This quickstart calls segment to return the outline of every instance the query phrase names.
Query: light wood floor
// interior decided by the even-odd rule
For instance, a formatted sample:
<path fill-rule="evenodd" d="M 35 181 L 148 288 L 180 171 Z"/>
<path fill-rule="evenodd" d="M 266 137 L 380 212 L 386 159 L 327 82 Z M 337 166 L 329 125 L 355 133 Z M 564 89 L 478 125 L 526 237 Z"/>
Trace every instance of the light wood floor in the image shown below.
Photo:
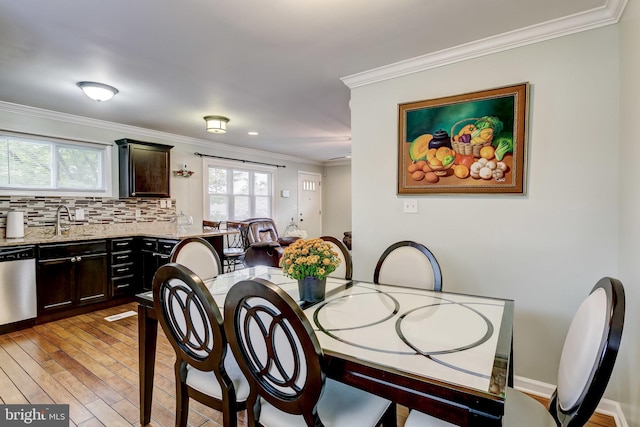
<path fill-rule="evenodd" d="M 86 427 L 101 426 L 111 427 L 139 425 L 139 404 L 137 336 L 137 315 L 112 322 L 105 321 L 105 317 L 131 310 L 136 312 L 136 303 L 125 305 L 57 321 L 16 332 L 0 335 L 0 402 L 7 404 L 70 404 L 70 425 Z M 171 346 L 160 331 L 158 343 L 151 426 L 174 426 L 175 402 L 173 368 L 174 355 Z M 208 427 L 221 425 L 220 413 L 191 400 L 189 426 Z M 596 414 L 588 427 L 615 427 L 613 418 Z M 401 407 L 398 412 L 398 426 L 403 426 L 407 410 Z M 240 415 L 240 425 L 245 426 L 244 416 Z"/>

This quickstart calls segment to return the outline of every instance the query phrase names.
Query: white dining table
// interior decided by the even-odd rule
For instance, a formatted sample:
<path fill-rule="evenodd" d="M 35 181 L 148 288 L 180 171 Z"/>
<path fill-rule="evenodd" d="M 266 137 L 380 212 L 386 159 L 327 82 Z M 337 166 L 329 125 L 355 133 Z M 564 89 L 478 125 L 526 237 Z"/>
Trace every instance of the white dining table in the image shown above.
<path fill-rule="evenodd" d="M 499 426 L 504 412 L 505 394 L 512 353 L 512 329 L 514 304 L 511 300 L 345 280 L 340 278 L 328 278 L 325 300 L 316 303 L 300 302 L 296 280 L 286 277 L 279 268 L 258 266 L 221 275 L 205 283 L 222 312 L 226 293 L 235 283 L 255 277 L 268 280 L 278 285 L 296 300 L 313 326 L 324 353 L 326 374 L 331 378 L 369 391 L 411 408 L 423 411 L 457 425 L 468 426 Z M 157 326 L 151 291 L 136 295 L 139 303 L 141 411 L 141 424 L 150 422 L 151 395 Z"/>

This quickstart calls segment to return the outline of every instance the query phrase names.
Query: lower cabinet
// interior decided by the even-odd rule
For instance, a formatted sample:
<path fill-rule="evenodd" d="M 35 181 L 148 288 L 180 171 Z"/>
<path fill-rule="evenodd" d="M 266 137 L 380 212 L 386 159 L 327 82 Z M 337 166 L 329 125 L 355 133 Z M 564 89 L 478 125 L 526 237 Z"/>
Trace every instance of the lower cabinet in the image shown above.
<path fill-rule="evenodd" d="M 143 237 L 140 241 L 141 271 L 141 279 L 143 290 L 151 290 L 155 273 L 159 267 L 169 262 L 170 254 L 173 248 L 178 242 L 178 240 L 153 238 L 149 237 Z"/>
<path fill-rule="evenodd" d="M 108 300 L 111 297 L 108 284 L 108 267 L 107 240 L 97 240 L 93 241 L 40 245 L 38 247 L 37 275 L 38 311 L 39 315 Z"/>

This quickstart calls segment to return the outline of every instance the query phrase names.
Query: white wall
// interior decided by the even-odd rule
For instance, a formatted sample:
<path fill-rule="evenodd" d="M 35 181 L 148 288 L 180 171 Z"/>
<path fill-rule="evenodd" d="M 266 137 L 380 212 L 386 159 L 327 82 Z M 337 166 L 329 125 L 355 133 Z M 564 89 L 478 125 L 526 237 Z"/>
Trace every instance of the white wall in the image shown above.
<path fill-rule="evenodd" d="M 196 173 L 189 178 L 171 176 L 171 197 L 176 200 L 176 209 L 192 216 L 196 225 L 201 223 L 203 216 L 203 167 L 202 158 L 194 154 L 195 152 L 232 158 L 257 161 L 287 166 L 277 169 L 275 194 L 276 212 L 275 219 L 279 231 L 284 232 L 292 216 L 297 218 L 297 188 L 298 170 L 302 170 L 320 173 L 324 170 L 320 165 L 289 156 L 274 154 L 257 150 L 244 149 L 222 144 L 129 126 L 74 116 L 12 104 L 0 102 L 0 129 L 59 137 L 91 141 L 110 142 L 123 138 L 127 138 L 175 146 L 171 151 L 172 170 L 180 169 L 181 165 L 185 164 Z M 118 181 L 117 148 L 114 143 L 113 156 L 113 179 L 114 197 L 118 198 Z M 290 198 L 280 198 L 280 189 L 290 189 Z"/>
<path fill-rule="evenodd" d="M 424 243 L 434 252 L 443 270 L 443 285 L 445 290 L 514 299 L 515 303 L 515 374 L 554 384 L 563 339 L 574 312 L 599 278 L 618 275 L 619 226 L 618 163 L 619 58 L 617 25 L 598 29 L 353 89 L 351 99 L 352 121 L 352 171 L 354 252 L 354 279 L 371 280 L 376 261 L 385 248 L 395 241 L 409 239 Z M 526 82 L 531 84 L 528 157 L 525 195 L 419 195 L 419 214 L 402 214 L 402 198 L 396 195 L 397 166 L 398 104 Z M 630 401 L 629 391 L 615 384 L 627 373 L 624 365 L 617 366 L 614 381 L 607 394 L 612 400 Z M 627 329 L 623 340 L 638 341 Z"/>
<path fill-rule="evenodd" d="M 620 27 L 620 62 L 621 66 L 620 91 L 620 156 L 619 169 L 620 219 L 618 232 L 620 237 L 619 258 L 620 278 L 626 286 L 626 301 L 628 309 L 626 313 L 625 325 L 615 378 L 610 387 L 615 389 L 627 418 L 632 426 L 640 426 L 640 370 L 637 365 L 640 360 L 640 286 L 640 271 L 639 267 L 640 251 L 640 202 L 638 184 L 640 180 L 640 169 L 637 162 L 640 157 L 640 143 L 636 137 L 640 112 L 638 101 L 640 97 L 640 57 L 637 52 L 640 39 L 640 1 L 632 0 L 627 3 Z"/>
<path fill-rule="evenodd" d="M 323 178 L 323 234 L 333 236 L 342 241 L 345 231 L 350 231 L 352 226 L 351 224 L 352 210 L 351 206 L 352 202 L 351 181 L 351 163 L 343 165 L 336 165 L 326 166 L 324 171 Z"/>

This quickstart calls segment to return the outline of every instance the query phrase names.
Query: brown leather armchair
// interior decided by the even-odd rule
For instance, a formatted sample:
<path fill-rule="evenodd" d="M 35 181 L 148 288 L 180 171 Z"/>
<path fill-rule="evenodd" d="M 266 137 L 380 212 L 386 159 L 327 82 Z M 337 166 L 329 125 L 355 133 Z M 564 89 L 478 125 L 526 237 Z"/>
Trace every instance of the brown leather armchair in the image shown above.
<path fill-rule="evenodd" d="M 247 266 L 264 265 L 275 266 L 279 266 L 279 260 L 286 246 L 299 238 L 295 237 L 280 237 L 277 230 L 275 223 L 271 218 L 253 218 L 242 221 L 247 225 L 247 236 L 248 248 L 246 254 L 245 261 Z"/>

